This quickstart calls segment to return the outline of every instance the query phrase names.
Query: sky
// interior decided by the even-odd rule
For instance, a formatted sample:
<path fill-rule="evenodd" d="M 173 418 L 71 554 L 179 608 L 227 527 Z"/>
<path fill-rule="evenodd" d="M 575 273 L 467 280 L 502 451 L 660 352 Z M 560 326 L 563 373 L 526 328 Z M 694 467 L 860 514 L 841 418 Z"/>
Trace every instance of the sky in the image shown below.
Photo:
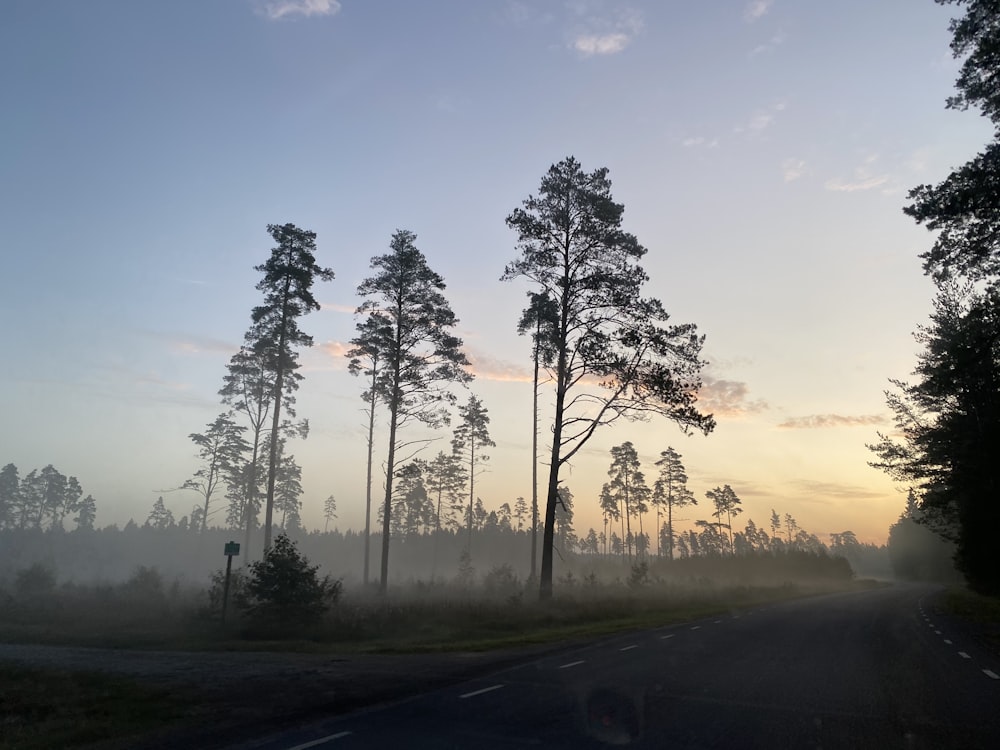
<path fill-rule="evenodd" d="M 928 0 L 755 0 L 671 1 L 529 0 L 163 0 L 159 2 L 10 0 L 0 27 L 0 220 L 2 227 L 0 414 L 0 460 L 27 472 L 51 463 L 98 500 L 98 525 L 144 520 L 159 494 L 178 517 L 189 513 L 197 496 L 175 489 L 198 467 L 190 439 L 222 410 L 216 392 L 262 295 L 254 288 L 272 245 L 265 226 L 290 222 L 316 232 L 319 264 L 333 268 L 337 278 L 314 289 L 324 308 L 300 321 L 317 345 L 304 353 L 298 412 L 312 424 L 309 439 L 289 446 L 303 468 L 305 525 L 322 527 L 323 499 L 335 495 L 340 529 L 364 525 L 364 384 L 347 373 L 343 352 L 355 329 L 356 289 L 397 228 L 412 230 L 431 267 L 443 276 L 476 379 L 470 386 L 489 410 L 495 447 L 475 490 L 489 509 L 530 494 L 531 342 L 515 333 L 527 285 L 499 280 L 517 240 L 503 219 L 533 192 L 550 165 L 573 154 L 587 170 L 608 167 L 615 199 L 625 205 L 624 225 L 647 249 L 648 294 L 662 300 L 673 321 L 697 323 L 708 362 L 701 403 L 719 422 L 711 436 L 686 436 L 666 420 L 606 427 L 577 456 L 563 479 L 576 496 L 577 532 L 601 525 L 597 499 L 615 445 L 632 440 L 652 480 L 659 452 L 671 446 L 682 454 L 699 505 L 679 527 L 710 516 L 705 491 L 729 483 L 743 502 L 744 516 L 765 527 L 772 508 L 820 537 L 850 529 L 864 541 L 881 543 L 905 504 L 901 489 L 867 464 L 877 431 L 891 429 L 883 395 L 890 378 L 906 378 L 915 364 L 914 328 L 928 318 L 933 290 L 917 258 L 933 238 L 901 213 L 910 187 L 939 180 L 981 148 L 991 131 L 979 115 L 944 109 L 958 69 L 948 50 L 950 9 Z M 450 431 L 442 430 L 426 455 L 449 449 Z M 553 405 L 542 395 L 543 420 Z"/>

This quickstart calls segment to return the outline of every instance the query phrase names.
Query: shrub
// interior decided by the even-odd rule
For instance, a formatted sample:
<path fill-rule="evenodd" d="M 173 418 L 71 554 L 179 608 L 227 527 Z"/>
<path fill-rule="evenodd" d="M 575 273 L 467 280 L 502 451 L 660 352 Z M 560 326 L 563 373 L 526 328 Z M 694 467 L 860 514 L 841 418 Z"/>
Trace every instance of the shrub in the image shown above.
<path fill-rule="evenodd" d="M 212 573 L 210 578 L 211 584 L 207 592 L 208 602 L 208 608 L 203 614 L 210 616 L 221 616 L 223 601 L 226 574 L 223 568 Z M 242 569 L 236 568 L 231 571 L 228 599 L 228 609 L 231 614 L 238 609 L 237 604 L 246 600 L 246 590 L 247 578 Z"/>
<path fill-rule="evenodd" d="M 15 579 L 15 592 L 19 598 L 28 598 L 46 596 L 54 591 L 56 584 L 56 576 L 53 569 L 41 563 L 35 563 L 27 568 L 17 571 Z"/>
<path fill-rule="evenodd" d="M 639 588 L 647 585 L 651 583 L 648 564 L 644 561 L 632 565 L 628 581 L 628 585 L 633 588 Z"/>
<path fill-rule="evenodd" d="M 290 624 L 311 624 L 317 622 L 328 609 L 339 598 L 342 587 L 341 581 L 317 576 L 318 566 L 310 566 L 308 559 L 299 553 L 295 544 L 284 534 L 280 534 L 275 540 L 271 548 L 266 552 L 263 560 L 251 564 L 242 604 L 246 614 L 252 619 L 260 622 Z"/>
<path fill-rule="evenodd" d="M 121 585 L 122 593 L 132 600 L 143 603 L 162 603 L 165 599 L 164 588 L 162 574 L 154 567 L 138 566 L 129 579 Z"/>
<path fill-rule="evenodd" d="M 517 577 L 512 568 L 509 564 L 500 564 L 492 567 L 483 577 L 483 585 L 487 594 L 495 596 L 498 595 L 509 597 L 519 593 L 520 585 Z"/>

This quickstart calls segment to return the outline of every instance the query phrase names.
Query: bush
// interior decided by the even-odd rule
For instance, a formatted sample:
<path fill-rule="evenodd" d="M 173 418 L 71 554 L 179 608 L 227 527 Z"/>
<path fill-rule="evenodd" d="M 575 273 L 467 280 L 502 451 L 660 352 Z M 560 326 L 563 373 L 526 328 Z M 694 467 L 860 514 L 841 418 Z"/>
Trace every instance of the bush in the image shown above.
<path fill-rule="evenodd" d="M 510 597 L 520 593 L 520 585 L 517 577 L 512 568 L 509 564 L 500 564 L 492 567 L 483 577 L 483 587 L 488 595 Z"/>
<path fill-rule="evenodd" d="M 31 598 L 49 595 L 54 591 L 56 584 L 55 571 L 41 563 L 35 563 L 29 567 L 18 571 L 15 578 L 15 592 L 19 598 Z"/>
<path fill-rule="evenodd" d="M 208 600 L 208 609 L 202 612 L 210 617 L 221 616 L 225 589 L 226 572 L 223 568 L 212 573 L 210 578 L 211 584 L 207 592 Z M 231 614 L 238 609 L 238 603 L 245 601 L 247 597 L 246 590 L 247 578 L 241 568 L 235 568 L 231 572 L 228 596 L 228 609 Z"/>
<path fill-rule="evenodd" d="M 306 625 L 316 623 L 339 597 L 342 587 L 341 581 L 317 576 L 318 566 L 310 566 L 308 560 L 298 552 L 295 543 L 282 533 L 275 540 L 271 548 L 266 552 L 263 560 L 251 564 L 242 603 L 245 613 L 257 622 Z"/>
<path fill-rule="evenodd" d="M 122 584 L 121 588 L 122 592 L 127 598 L 140 603 L 162 603 L 165 599 L 163 579 L 159 571 L 154 567 L 138 566 L 129 579 Z"/>
<path fill-rule="evenodd" d="M 649 565 L 644 561 L 632 564 L 628 581 L 629 588 L 639 588 L 648 585 L 652 582 L 649 575 Z"/>

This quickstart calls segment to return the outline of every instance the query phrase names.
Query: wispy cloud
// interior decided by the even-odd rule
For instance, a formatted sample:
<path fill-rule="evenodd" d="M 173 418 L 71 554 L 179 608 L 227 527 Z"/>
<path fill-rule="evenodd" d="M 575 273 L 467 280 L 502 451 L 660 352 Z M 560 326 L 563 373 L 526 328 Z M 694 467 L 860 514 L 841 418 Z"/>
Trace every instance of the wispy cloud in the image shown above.
<path fill-rule="evenodd" d="M 624 50 L 630 42 L 630 37 L 622 32 L 615 32 L 602 35 L 581 35 L 574 39 L 573 44 L 575 50 L 586 56 L 615 54 Z"/>
<path fill-rule="evenodd" d="M 471 348 L 467 346 L 465 351 L 471 364 L 470 370 L 475 376 L 484 380 L 503 382 L 532 382 L 532 373 L 523 365 L 496 358 Z"/>
<path fill-rule="evenodd" d="M 814 429 L 838 427 L 871 426 L 885 424 L 886 420 L 883 415 L 864 415 L 856 416 L 832 414 L 812 415 L 797 417 L 790 417 L 777 426 L 783 429 Z"/>
<path fill-rule="evenodd" d="M 783 176 L 785 182 L 791 182 L 796 180 L 803 176 L 806 172 L 806 162 L 802 160 L 789 158 L 784 160 L 781 165 Z"/>
<path fill-rule="evenodd" d="M 222 354 L 231 355 L 238 351 L 239 346 L 232 343 L 212 338 L 186 334 L 152 331 L 137 331 L 140 335 L 153 339 L 166 342 L 171 352 L 181 354 Z"/>
<path fill-rule="evenodd" d="M 768 107 L 759 109 L 752 114 L 745 124 L 738 125 L 734 129 L 734 133 L 740 134 L 745 133 L 752 135 L 756 135 L 761 133 L 769 128 L 775 123 L 777 114 L 784 111 L 787 107 L 785 101 L 779 101 Z"/>
<path fill-rule="evenodd" d="M 719 144 L 719 140 L 714 138 L 710 139 L 704 136 L 695 136 L 685 138 L 681 141 L 681 145 L 686 148 L 702 147 L 707 148 L 716 148 Z"/>
<path fill-rule="evenodd" d="M 791 483 L 797 491 L 805 495 L 796 499 L 800 501 L 827 502 L 816 496 L 824 496 L 828 498 L 874 498 L 883 497 L 884 493 L 874 491 L 864 487 L 844 483 L 809 480 L 796 480 Z"/>
<path fill-rule="evenodd" d="M 341 3 L 337 0 L 271 0 L 263 4 L 260 12 L 271 20 L 278 20 L 297 17 L 328 16 L 334 15 L 341 10 Z"/>
<path fill-rule="evenodd" d="M 754 57 L 772 52 L 784 43 L 785 39 L 785 36 L 781 31 L 773 36 L 767 41 L 758 45 L 752 49 L 749 56 Z"/>
<path fill-rule="evenodd" d="M 720 379 L 707 375 L 703 375 L 703 385 L 699 393 L 699 408 L 703 411 L 710 412 L 717 417 L 738 417 L 760 412 L 769 408 L 768 404 L 762 400 L 750 400 L 749 395 L 750 391 L 746 383 L 734 380 Z"/>
<path fill-rule="evenodd" d="M 872 177 L 853 181 L 847 181 L 839 179 L 830 179 L 824 186 L 829 190 L 839 192 L 853 192 L 870 190 L 881 186 L 887 183 L 890 178 L 883 176 Z"/>
<path fill-rule="evenodd" d="M 351 349 L 350 345 L 344 342 L 333 340 L 324 341 L 320 346 L 320 350 L 325 354 L 337 361 L 344 361 L 346 353 Z"/>
<path fill-rule="evenodd" d="M 571 36 L 570 46 L 583 57 L 600 56 L 617 54 L 626 49 L 643 27 L 642 15 L 634 9 L 618 7 L 611 16 L 600 12 L 600 5 L 586 2 L 571 2 L 566 5 L 579 17 L 578 28 Z"/>
<path fill-rule="evenodd" d="M 321 302 L 320 305 L 321 310 L 326 310 L 343 313 L 352 314 L 356 312 L 356 307 L 339 303 L 335 303 Z"/>
<path fill-rule="evenodd" d="M 850 192 L 865 191 L 885 186 L 890 180 L 890 176 L 886 174 L 879 174 L 874 171 L 873 166 L 879 159 L 879 154 L 870 154 L 864 158 L 861 164 L 854 169 L 852 177 L 848 179 L 836 178 L 828 180 L 825 184 L 826 189 L 837 192 Z"/>
<path fill-rule="evenodd" d="M 768 13 L 773 3 L 773 0 L 752 0 L 744 8 L 743 18 L 750 24 L 761 18 Z"/>

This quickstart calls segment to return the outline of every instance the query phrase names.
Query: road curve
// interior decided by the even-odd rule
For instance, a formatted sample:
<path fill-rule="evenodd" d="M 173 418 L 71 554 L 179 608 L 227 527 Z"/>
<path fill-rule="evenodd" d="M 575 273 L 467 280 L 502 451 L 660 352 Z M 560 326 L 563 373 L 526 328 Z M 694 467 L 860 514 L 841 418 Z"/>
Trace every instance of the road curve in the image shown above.
<path fill-rule="evenodd" d="M 906 585 L 781 603 L 749 611 L 605 639 L 580 648 L 517 665 L 477 680 L 430 692 L 394 705 L 327 720 L 237 746 L 259 750 L 349 750 L 357 748 L 597 748 L 613 746 L 652 748 L 928 748 L 1000 748 L 1000 663 L 938 618 L 927 604 L 932 588 Z"/>

